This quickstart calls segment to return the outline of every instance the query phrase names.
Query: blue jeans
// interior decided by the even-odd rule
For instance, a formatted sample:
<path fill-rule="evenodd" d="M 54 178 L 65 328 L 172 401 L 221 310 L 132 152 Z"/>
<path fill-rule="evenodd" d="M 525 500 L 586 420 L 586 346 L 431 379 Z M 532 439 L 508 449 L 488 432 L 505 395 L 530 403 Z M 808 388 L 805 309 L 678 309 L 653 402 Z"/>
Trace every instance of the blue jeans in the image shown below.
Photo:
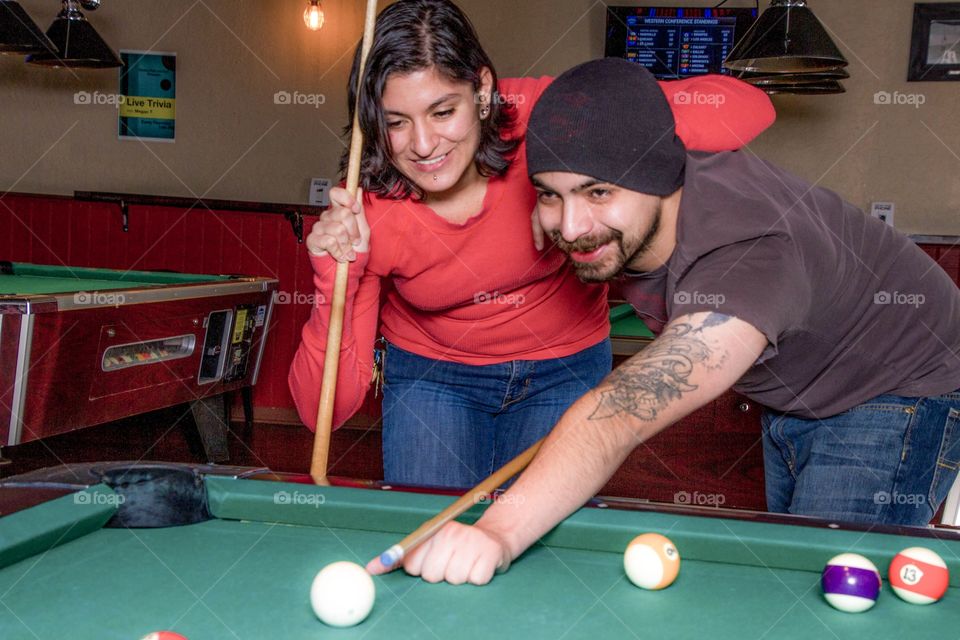
<path fill-rule="evenodd" d="M 821 420 L 801 418 L 769 411 L 764 413 L 762 421 L 767 502 L 769 511 L 811 516 L 840 521 L 912 525 L 925 525 L 929 523 L 948 494 L 960 466 L 960 391 L 936 397 L 912 398 L 890 395 L 881 395 L 836 416 Z"/>
<path fill-rule="evenodd" d="M 430 359 L 388 345 L 384 373 L 383 426 L 384 481 L 400 484 L 458 488 L 473 487 L 548 433 L 571 404 L 586 392 L 597 385 L 611 369 L 612 356 L 609 339 L 568 357 L 546 360 L 518 360 L 492 365 L 475 366 Z"/>

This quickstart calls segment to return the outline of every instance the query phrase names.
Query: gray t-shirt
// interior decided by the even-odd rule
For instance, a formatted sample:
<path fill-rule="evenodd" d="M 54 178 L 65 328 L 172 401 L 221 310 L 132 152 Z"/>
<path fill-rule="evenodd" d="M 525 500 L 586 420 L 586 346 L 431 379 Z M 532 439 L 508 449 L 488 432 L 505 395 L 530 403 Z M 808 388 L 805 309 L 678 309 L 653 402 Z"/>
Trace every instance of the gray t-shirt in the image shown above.
<path fill-rule="evenodd" d="M 668 320 L 690 313 L 713 311 L 743 319 L 767 336 L 768 346 L 758 361 L 733 388 L 770 409 L 810 418 L 833 416 L 884 393 L 913 397 L 944 394 L 960 389 L 960 290 L 941 268 L 914 243 L 884 223 L 870 217 L 829 190 L 816 187 L 768 163 L 742 152 L 688 154 L 684 189 L 680 205 L 676 248 L 665 267 L 651 273 L 626 275 L 622 292 L 656 333 Z"/>

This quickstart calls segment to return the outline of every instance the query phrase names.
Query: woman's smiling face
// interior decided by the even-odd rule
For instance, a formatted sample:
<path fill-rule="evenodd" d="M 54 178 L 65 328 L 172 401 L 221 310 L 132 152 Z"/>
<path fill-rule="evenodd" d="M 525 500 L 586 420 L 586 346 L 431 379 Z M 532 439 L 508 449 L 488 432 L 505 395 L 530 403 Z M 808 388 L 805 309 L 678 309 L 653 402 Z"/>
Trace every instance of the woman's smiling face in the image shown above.
<path fill-rule="evenodd" d="M 396 168 L 427 194 L 442 194 L 478 177 L 475 161 L 481 138 L 480 100 L 475 96 L 489 96 L 492 79 L 487 69 L 481 75 L 484 85 L 478 93 L 469 82 L 451 80 L 432 67 L 408 74 L 391 76 L 387 81 L 383 95 L 383 109 L 389 137 L 391 158 Z"/>

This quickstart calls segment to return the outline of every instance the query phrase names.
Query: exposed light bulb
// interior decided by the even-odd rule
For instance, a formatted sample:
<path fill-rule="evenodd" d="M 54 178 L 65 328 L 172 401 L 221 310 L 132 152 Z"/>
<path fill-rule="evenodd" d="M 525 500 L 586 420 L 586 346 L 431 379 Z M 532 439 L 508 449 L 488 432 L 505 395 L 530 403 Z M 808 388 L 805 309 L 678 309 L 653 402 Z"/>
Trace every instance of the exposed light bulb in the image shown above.
<path fill-rule="evenodd" d="M 311 0 L 304 12 L 303 17 L 305 25 L 312 31 L 317 31 L 324 25 L 324 14 L 320 5 L 319 0 Z"/>

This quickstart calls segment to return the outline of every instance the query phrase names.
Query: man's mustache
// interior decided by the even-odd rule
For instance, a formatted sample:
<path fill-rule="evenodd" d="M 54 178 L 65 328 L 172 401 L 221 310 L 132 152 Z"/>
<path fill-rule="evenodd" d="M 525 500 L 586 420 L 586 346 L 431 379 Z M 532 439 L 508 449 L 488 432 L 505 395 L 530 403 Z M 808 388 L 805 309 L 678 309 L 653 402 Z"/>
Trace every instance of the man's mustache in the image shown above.
<path fill-rule="evenodd" d="M 602 237 L 590 236 L 582 237 L 571 243 L 564 240 L 558 231 L 550 234 L 553 241 L 560 250 L 568 254 L 573 252 L 582 253 L 588 253 L 615 240 L 620 240 L 623 234 L 614 230 Z"/>

